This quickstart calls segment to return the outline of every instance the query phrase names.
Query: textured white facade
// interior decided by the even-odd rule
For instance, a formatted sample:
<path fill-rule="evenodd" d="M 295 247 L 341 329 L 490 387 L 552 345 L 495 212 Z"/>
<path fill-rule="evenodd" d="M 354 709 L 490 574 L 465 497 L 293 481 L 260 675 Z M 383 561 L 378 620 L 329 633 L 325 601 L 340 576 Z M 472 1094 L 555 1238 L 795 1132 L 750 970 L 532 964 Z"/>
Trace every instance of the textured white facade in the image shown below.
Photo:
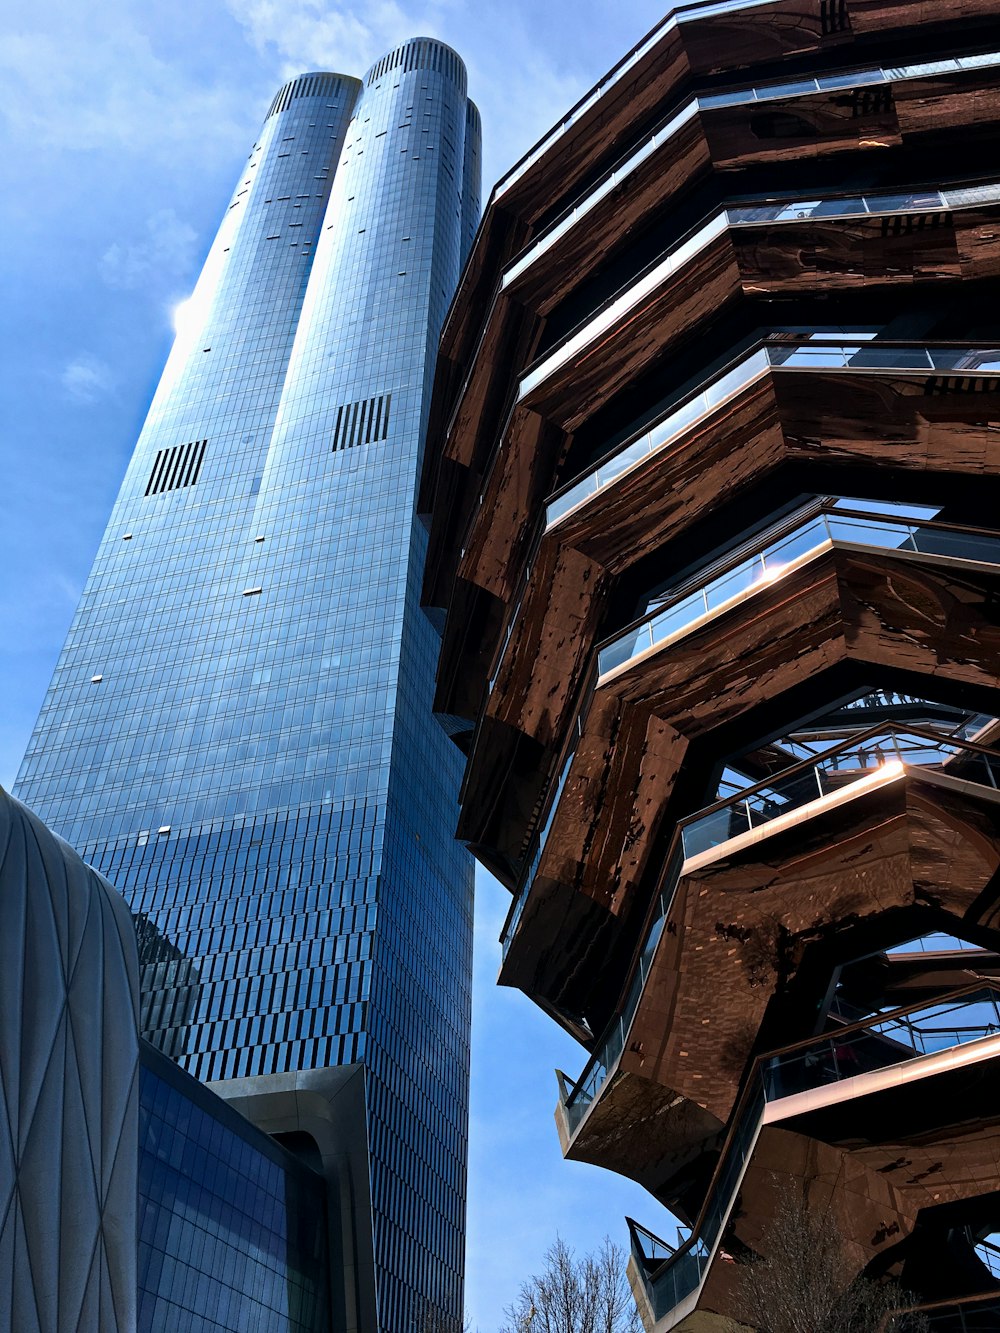
<path fill-rule="evenodd" d="M 127 1333 L 135 1327 L 138 1094 L 138 965 L 133 927 L 122 897 L 25 808 L 0 788 L 0 1333 Z"/>

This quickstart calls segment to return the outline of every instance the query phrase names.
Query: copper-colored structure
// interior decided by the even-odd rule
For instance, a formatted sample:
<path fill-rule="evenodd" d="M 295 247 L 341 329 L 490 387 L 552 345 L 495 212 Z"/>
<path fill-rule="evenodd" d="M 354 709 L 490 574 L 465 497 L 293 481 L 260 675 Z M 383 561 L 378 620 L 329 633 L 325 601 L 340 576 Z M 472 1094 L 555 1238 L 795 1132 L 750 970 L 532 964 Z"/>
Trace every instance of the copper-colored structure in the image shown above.
<path fill-rule="evenodd" d="M 834 1210 L 853 1273 L 898 1278 L 941 1331 L 1000 1327 L 1000 981 L 1000 11 L 992 0 L 725 0 L 677 7 L 495 189 L 443 335 L 421 499 L 431 525 L 424 602 L 444 615 L 436 706 L 467 757 L 459 835 L 512 891 L 500 981 L 522 989 L 586 1047 L 577 1077 L 561 1076 L 557 1121 L 565 1153 L 631 1175 L 681 1218 L 687 1230 L 671 1245 L 632 1223 L 634 1288 L 648 1329 L 720 1330 L 739 1315 L 745 1262 L 768 1252 L 768 1219 L 784 1182 L 798 1182 L 815 1208 Z"/>

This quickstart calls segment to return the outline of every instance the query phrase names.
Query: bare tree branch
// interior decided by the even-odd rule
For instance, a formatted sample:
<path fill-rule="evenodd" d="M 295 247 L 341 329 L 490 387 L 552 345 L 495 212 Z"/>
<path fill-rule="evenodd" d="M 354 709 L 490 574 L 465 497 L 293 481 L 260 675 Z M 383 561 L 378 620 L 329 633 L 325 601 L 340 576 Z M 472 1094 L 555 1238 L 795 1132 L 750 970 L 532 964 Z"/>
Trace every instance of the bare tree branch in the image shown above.
<path fill-rule="evenodd" d="M 578 1260 L 563 1240 L 559 1237 L 547 1251 L 543 1271 L 524 1282 L 514 1303 L 505 1310 L 505 1321 L 499 1333 L 640 1333 L 641 1325 L 626 1277 L 626 1257 L 623 1250 L 606 1237 L 597 1251 Z"/>
<path fill-rule="evenodd" d="M 763 1241 L 766 1256 L 749 1262 L 742 1277 L 739 1318 L 762 1333 L 858 1333 L 922 1333 L 930 1327 L 921 1315 L 891 1316 L 914 1301 L 894 1281 L 878 1282 L 861 1277 L 847 1280 L 843 1241 L 832 1214 L 812 1211 L 803 1197 L 790 1186 L 779 1188 L 777 1207 Z"/>

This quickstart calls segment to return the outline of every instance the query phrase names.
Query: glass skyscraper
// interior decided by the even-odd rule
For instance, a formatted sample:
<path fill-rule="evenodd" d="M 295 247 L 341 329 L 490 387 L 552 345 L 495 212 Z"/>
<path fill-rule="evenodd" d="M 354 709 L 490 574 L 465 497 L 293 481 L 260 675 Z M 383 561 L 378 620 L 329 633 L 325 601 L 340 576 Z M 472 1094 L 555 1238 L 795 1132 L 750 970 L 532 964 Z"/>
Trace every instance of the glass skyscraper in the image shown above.
<path fill-rule="evenodd" d="M 327 72 L 299 76 L 276 94 L 206 262 L 139 439 L 19 773 L 16 793 L 124 893 L 139 923 L 145 1037 L 290 1142 L 325 1119 L 306 1098 L 326 1095 L 332 1137 L 319 1145 L 347 1255 L 341 1295 L 347 1326 L 402 1331 L 461 1318 L 472 921 L 472 861 L 452 839 L 462 759 L 431 714 L 438 635 L 418 605 L 427 534 L 414 514 L 438 334 L 479 216 L 479 122 L 459 57 L 442 43 L 418 38 L 385 55 L 361 81 Z M 349 1082 L 363 1094 L 345 1121 Z"/>

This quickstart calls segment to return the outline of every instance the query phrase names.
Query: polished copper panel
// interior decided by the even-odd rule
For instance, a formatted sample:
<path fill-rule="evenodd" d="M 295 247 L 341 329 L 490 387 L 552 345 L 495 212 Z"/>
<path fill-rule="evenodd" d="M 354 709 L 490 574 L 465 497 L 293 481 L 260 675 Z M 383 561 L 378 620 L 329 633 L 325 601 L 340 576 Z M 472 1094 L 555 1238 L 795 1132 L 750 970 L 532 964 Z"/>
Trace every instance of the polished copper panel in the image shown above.
<path fill-rule="evenodd" d="M 496 188 L 443 334 L 420 503 L 431 519 L 424 601 L 446 613 L 435 706 L 470 723 L 459 833 L 514 894 L 501 971 L 594 1053 L 575 1092 L 564 1076 L 557 1124 L 567 1154 L 630 1175 L 696 1227 L 765 1059 L 844 1021 L 827 1008 L 836 984 L 875 1009 L 925 1003 L 1000 975 L 1000 794 L 988 765 L 975 783 L 930 759 L 845 782 L 807 805 L 674 867 L 683 821 L 737 782 L 768 782 L 798 755 L 914 705 L 939 732 L 1000 717 L 1000 566 L 834 540 L 600 676 L 597 656 L 657 599 L 692 591 L 831 496 L 858 497 L 862 508 L 900 501 L 990 538 L 1000 509 L 1000 275 L 1000 206 L 988 202 L 1000 125 L 1000 66 L 942 62 L 1000 51 L 996 0 L 770 0 L 738 7 L 697 6 L 663 23 Z M 834 1214 L 847 1244 L 845 1275 L 893 1273 L 925 1302 L 964 1293 L 951 1251 L 1000 1226 L 1000 1115 L 989 1098 L 1000 1055 L 975 1044 L 770 1102 L 707 1278 L 657 1325 L 716 1333 L 737 1310 L 741 1258 L 766 1252 L 769 1217 L 782 1179 Z M 898 348 L 970 350 L 908 371 L 862 355 L 836 370 L 772 365 L 650 453 L 639 438 L 762 345 L 803 344 L 822 336 Z M 636 442 L 632 464 L 588 494 L 590 472 Z M 948 936 L 930 951 L 884 952 L 936 931 Z M 626 175 L 621 166 L 669 123 L 675 128 Z M 648 1330 L 655 1321 L 647 1280 L 633 1274 Z M 666 900 L 670 906 L 654 953 L 644 943 Z M 851 217 L 814 203 L 864 198 Z M 701 231 L 680 265 L 667 259 Z M 1000 723 L 977 734 L 996 747 Z M 736 105 L 711 103 L 756 88 Z M 619 182 L 594 199 L 612 169 Z M 570 209 L 575 223 L 549 236 Z"/>
<path fill-rule="evenodd" d="M 996 489 L 1000 486 L 1000 436 L 983 408 L 982 392 L 971 382 L 941 394 L 933 378 L 876 373 L 770 372 L 668 448 L 655 454 L 562 519 L 540 542 L 528 584 L 483 718 L 499 717 L 546 745 L 564 732 L 613 582 L 654 548 L 687 541 L 691 530 L 711 516 L 717 523 L 730 505 L 735 518 L 764 489 L 773 504 L 808 489 L 848 492 L 857 485 L 897 497 L 932 498 L 974 477 Z"/>
<path fill-rule="evenodd" d="M 538 882 L 554 881 L 527 910 L 534 915 L 548 898 L 583 892 L 619 912 L 644 875 L 652 840 L 694 743 L 711 749 L 714 733 L 726 728 L 749 739 L 786 694 L 806 686 L 815 705 L 842 692 L 844 680 L 879 681 L 904 671 L 946 691 L 965 686 L 986 692 L 1000 686 L 1000 627 L 994 624 L 993 599 L 1000 588 L 1000 574 L 902 553 L 834 547 L 683 636 L 677 643 L 645 656 L 598 685 L 538 871 Z M 474 841 L 486 841 L 486 827 L 472 821 L 488 809 L 494 823 L 503 823 L 498 803 L 477 799 L 481 782 L 497 783 L 503 737 L 492 747 L 486 717 L 481 721 L 482 753 L 492 753 L 493 763 L 479 765 L 476 753 L 468 770 L 460 831 Z M 552 945 L 557 957 L 565 948 L 556 935 Z M 558 972 L 574 971 L 570 961 L 563 958 Z M 548 941 L 548 930 L 533 937 Z"/>
<path fill-rule="evenodd" d="M 928 227 L 915 227 L 899 235 L 883 235 L 884 219 L 820 220 L 728 229 L 674 273 L 603 336 L 592 341 L 517 403 L 507 420 L 502 447 L 480 483 L 455 576 L 510 604 L 514 583 L 524 566 L 535 517 L 547 493 L 553 489 L 564 442 L 592 415 L 707 322 L 716 320 L 743 301 L 756 305 L 775 295 L 832 292 L 863 280 L 869 285 L 911 286 L 921 282 L 1000 276 L 1000 210 L 959 212 Z M 815 408 L 810 417 L 812 439 L 820 423 Z M 766 419 L 748 423 L 754 431 L 766 426 Z M 485 357 L 484 363 L 495 367 L 503 362 Z"/>
<path fill-rule="evenodd" d="M 841 32 L 824 34 L 819 0 L 806 18 L 801 5 L 791 5 L 784 18 L 770 5 L 765 23 L 758 11 L 686 23 L 664 35 L 661 43 L 555 143 L 548 173 L 539 166 L 497 197 L 487 213 L 443 334 L 431 428 L 444 447 L 430 451 L 419 504 L 437 515 L 428 564 L 427 597 L 441 603 L 454 568 L 442 569 L 450 543 L 439 536 L 442 520 L 452 532 L 465 524 L 507 411 L 501 396 L 510 366 L 527 363 L 543 329 L 538 317 L 547 314 L 650 217 L 712 170 L 732 180 L 756 165 L 831 156 L 832 180 L 844 153 L 901 147 L 923 162 L 935 139 L 959 130 L 984 136 L 1000 121 L 1000 73 L 982 70 L 857 90 L 805 94 L 755 105 L 705 109 L 590 215 L 505 292 L 496 291 L 500 272 L 558 210 L 550 190 L 557 180 L 565 203 L 576 203 L 584 173 L 591 177 L 603 144 L 611 167 L 623 125 L 642 124 L 650 106 L 677 107 L 670 97 L 692 87 L 681 47 L 711 31 L 696 67 L 707 62 L 714 70 L 727 51 L 748 66 L 747 53 L 762 43 L 770 49 L 805 49 L 851 39 L 850 22 Z M 448 459 L 473 473 L 458 496 L 453 482 L 440 489 L 435 470 Z M 526 204 L 529 181 L 545 182 L 545 211 L 540 215 Z M 947 24 L 947 4 L 935 13 L 921 8 L 910 23 Z M 777 139 L 762 135 L 761 117 L 783 124 Z M 787 126 L 802 122 L 801 135 L 789 135 Z M 890 48 L 879 57 L 890 66 L 895 58 Z M 988 7 L 981 4 L 973 18 L 988 16 Z M 720 22 L 730 35 L 719 38 Z M 879 51 L 866 52 L 869 64 Z M 947 157 L 939 169 L 947 175 Z"/>

